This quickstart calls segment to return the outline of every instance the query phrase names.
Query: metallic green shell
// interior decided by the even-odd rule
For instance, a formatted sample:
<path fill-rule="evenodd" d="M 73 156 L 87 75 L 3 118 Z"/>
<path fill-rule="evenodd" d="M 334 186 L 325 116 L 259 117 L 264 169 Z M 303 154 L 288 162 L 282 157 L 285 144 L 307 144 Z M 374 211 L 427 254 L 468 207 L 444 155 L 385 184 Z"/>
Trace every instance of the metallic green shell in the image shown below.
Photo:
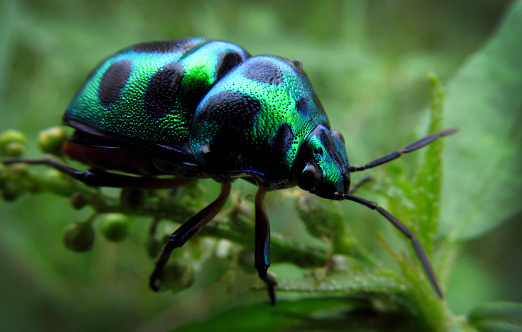
<path fill-rule="evenodd" d="M 72 101 L 63 117 L 66 122 L 81 131 L 89 130 L 105 137 L 116 137 L 149 154 L 160 173 L 208 177 L 223 181 L 241 177 L 267 188 L 276 189 L 295 185 L 295 177 L 299 175 L 304 165 L 294 165 L 302 144 L 308 144 L 310 133 L 319 126 L 330 129 L 329 122 L 320 102 L 300 64 L 280 57 L 267 55 L 252 57 L 243 49 L 231 43 L 194 38 L 168 41 L 140 44 L 125 49 L 107 59 L 93 71 Z M 170 151 L 178 151 L 176 157 L 170 158 Z"/>
<path fill-rule="evenodd" d="M 246 59 L 250 55 L 240 47 L 230 43 L 219 41 L 208 41 L 202 38 L 188 38 L 167 41 L 139 44 L 123 50 L 107 59 L 92 72 L 67 109 L 63 120 L 75 120 L 96 130 L 161 144 L 176 145 L 187 141 L 194 111 L 199 102 L 216 81 L 233 67 Z"/>

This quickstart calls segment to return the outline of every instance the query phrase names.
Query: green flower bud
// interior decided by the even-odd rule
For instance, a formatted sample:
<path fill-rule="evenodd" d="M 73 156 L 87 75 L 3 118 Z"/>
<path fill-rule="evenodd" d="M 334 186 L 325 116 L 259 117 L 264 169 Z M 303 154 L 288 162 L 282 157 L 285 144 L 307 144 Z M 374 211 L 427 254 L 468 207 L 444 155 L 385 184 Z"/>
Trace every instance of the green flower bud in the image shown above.
<path fill-rule="evenodd" d="M 19 183 L 13 182 L 7 182 L 9 183 L 5 183 L 2 187 L 2 199 L 6 201 L 11 202 L 15 201 L 27 192 L 27 188 L 23 185 Z"/>
<path fill-rule="evenodd" d="M 163 270 L 159 279 L 161 287 L 172 291 L 176 293 L 188 288 L 191 287 L 195 280 L 195 276 L 194 269 L 191 263 L 188 259 L 181 257 L 172 257 Z"/>
<path fill-rule="evenodd" d="M 88 200 L 85 194 L 81 192 L 77 192 L 73 194 L 70 199 L 71 204 L 73 207 L 74 208 L 78 210 L 82 208 L 88 204 Z"/>
<path fill-rule="evenodd" d="M 18 157 L 22 155 L 25 150 L 26 137 L 22 132 L 14 130 L 7 130 L 0 134 L 0 154 L 9 157 Z"/>
<path fill-rule="evenodd" d="M 153 236 L 151 236 L 147 239 L 146 244 L 146 249 L 149 256 L 149 257 L 154 258 L 158 257 L 164 245 L 163 246 L 162 242 Z"/>
<path fill-rule="evenodd" d="M 23 155 L 25 151 L 26 147 L 23 143 L 15 142 L 11 142 L 7 144 L 6 144 L 4 148 L 3 154 L 8 157 L 19 157 Z"/>
<path fill-rule="evenodd" d="M 38 138 L 38 144 L 40 148 L 43 152 L 59 156 L 62 155 L 62 148 L 64 143 L 67 138 L 67 135 L 63 127 L 53 127 L 48 129 L 41 131 Z"/>
<path fill-rule="evenodd" d="M 93 244 L 95 235 L 92 226 L 90 222 L 74 222 L 69 225 L 66 230 L 63 238 L 65 246 L 69 249 L 76 252 L 84 252 L 90 250 Z"/>
<path fill-rule="evenodd" d="M 114 242 L 118 242 L 123 240 L 127 236 L 129 224 L 129 219 L 126 215 L 118 213 L 108 213 L 103 216 L 100 221 L 99 226 L 99 230 L 108 241 Z"/>

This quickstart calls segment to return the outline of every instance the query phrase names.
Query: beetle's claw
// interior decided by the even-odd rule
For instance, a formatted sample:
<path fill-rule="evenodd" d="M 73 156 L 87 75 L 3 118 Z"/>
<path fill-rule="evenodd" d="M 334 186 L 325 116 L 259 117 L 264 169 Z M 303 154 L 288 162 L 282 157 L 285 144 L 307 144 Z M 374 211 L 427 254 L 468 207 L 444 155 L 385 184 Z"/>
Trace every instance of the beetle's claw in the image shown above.
<path fill-rule="evenodd" d="M 157 274 L 154 272 L 151 276 L 150 278 L 149 285 L 152 290 L 156 292 L 160 291 L 160 287 L 156 284 L 156 282 L 158 278 L 155 274 Z"/>
<path fill-rule="evenodd" d="M 267 273 L 265 277 L 263 280 L 267 285 L 267 289 L 269 298 L 267 302 L 270 306 L 275 306 L 276 302 L 275 288 L 274 288 L 277 284 L 275 277 L 272 273 Z"/>

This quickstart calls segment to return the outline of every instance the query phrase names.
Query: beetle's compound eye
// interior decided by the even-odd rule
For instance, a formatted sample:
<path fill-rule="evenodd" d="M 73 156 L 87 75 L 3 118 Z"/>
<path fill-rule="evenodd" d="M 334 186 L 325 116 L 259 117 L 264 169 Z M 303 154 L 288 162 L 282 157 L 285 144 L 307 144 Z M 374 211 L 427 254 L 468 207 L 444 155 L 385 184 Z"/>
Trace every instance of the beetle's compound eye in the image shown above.
<path fill-rule="evenodd" d="M 332 136 L 339 139 L 344 143 L 345 143 L 345 140 L 343 136 L 340 132 L 336 130 L 332 130 L 331 133 Z"/>
<path fill-rule="evenodd" d="M 308 164 L 303 171 L 299 177 L 298 182 L 298 186 L 302 189 L 307 191 L 311 191 L 315 189 L 322 181 L 322 175 L 319 169 L 315 166 L 311 164 Z"/>

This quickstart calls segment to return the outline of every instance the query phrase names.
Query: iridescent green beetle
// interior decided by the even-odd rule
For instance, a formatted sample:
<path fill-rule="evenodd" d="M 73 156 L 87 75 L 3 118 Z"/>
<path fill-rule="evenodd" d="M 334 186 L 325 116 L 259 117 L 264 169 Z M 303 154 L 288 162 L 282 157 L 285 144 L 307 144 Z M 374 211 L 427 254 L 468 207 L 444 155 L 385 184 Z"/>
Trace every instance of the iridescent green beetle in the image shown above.
<path fill-rule="evenodd" d="M 350 173 L 371 168 L 398 158 L 403 153 L 414 151 L 456 130 L 450 129 L 429 135 L 399 150 L 361 166 L 353 166 L 349 164 L 342 135 L 331 128 L 322 106 L 299 62 L 269 55 L 251 56 L 239 46 L 224 41 L 210 41 L 198 37 L 138 44 L 125 49 L 108 58 L 91 73 L 70 104 L 64 116 L 64 122 L 76 130 L 64 149 L 65 154 L 92 167 L 91 171 L 79 171 L 49 159 L 12 159 L 2 161 L 7 164 L 20 162 L 47 164 L 88 185 L 127 188 L 171 188 L 189 183 L 199 178 L 212 178 L 223 186 L 217 199 L 177 229 L 170 237 L 150 278 L 150 286 L 158 291 L 157 281 L 173 249 L 180 247 L 220 211 L 228 198 L 232 182 L 240 177 L 259 186 L 255 201 L 255 265 L 260 277 L 267 285 L 271 305 L 275 303 L 275 279 L 268 273 L 270 238 L 269 223 L 263 203 L 266 192 L 296 186 L 327 199 L 354 201 L 377 211 L 408 237 L 437 295 L 442 297 L 435 275 L 423 250 L 412 232 L 396 218 L 375 203 L 352 195 L 350 188 Z M 140 176 L 124 175 L 110 172 L 119 171 Z M 157 178 L 156 175 L 173 175 L 173 178 Z"/>

